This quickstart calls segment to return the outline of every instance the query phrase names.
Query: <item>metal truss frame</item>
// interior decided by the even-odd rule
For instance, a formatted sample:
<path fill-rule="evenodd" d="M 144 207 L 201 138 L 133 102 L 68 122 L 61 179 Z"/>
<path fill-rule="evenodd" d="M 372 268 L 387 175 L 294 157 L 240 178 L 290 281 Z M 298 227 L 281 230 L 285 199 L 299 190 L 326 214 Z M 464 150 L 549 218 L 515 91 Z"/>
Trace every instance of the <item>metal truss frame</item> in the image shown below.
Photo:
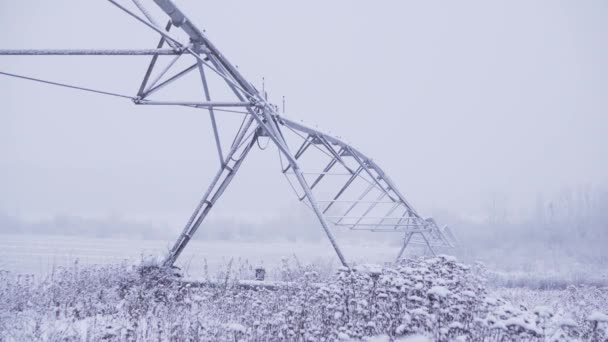
<path fill-rule="evenodd" d="M 380 232 L 395 232 L 403 234 L 403 244 L 397 256 L 398 261 L 408 245 L 423 244 L 434 254 L 437 247 L 453 248 L 457 244 L 454 235 L 446 228 L 440 229 L 434 220 L 421 217 L 388 176 L 373 160 L 357 149 L 339 138 L 285 118 L 279 114 L 276 106 L 268 102 L 265 95 L 254 87 L 205 35 L 171 0 L 152 0 L 168 18 L 168 23 L 162 28 L 139 0 L 133 0 L 143 17 L 114 0 L 108 1 L 161 36 L 155 49 L 125 50 L 0 50 L 0 55 L 92 55 L 115 56 L 152 56 L 136 96 L 123 95 L 1 72 L 5 75 L 93 92 L 130 98 L 136 105 L 181 106 L 203 109 L 209 113 L 220 164 L 219 169 L 175 243 L 165 258 L 165 265 L 172 265 L 187 245 L 208 214 L 234 178 L 241 165 L 260 137 L 267 137 L 278 149 L 283 173 L 299 199 L 312 209 L 342 264 L 348 268 L 348 264 L 330 228 L 334 226 L 355 230 L 366 230 Z M 202 101 L 154 101 L 150 97 L 193 71 L 198 71 L 203 90 Z M 222 146 L 217 120 L 221 112 L 234 112 L 243 114 L 243 120 L 230 145 Z M 208 78 L 209 71 L 224 80 L 235 97 L 234 101 L 212 101 Z M 169 34 L 172 27 L 181 29 L 189 38 L 189 43 L 182 43 Z M 325 158 L 324 162 L 304 171 L 301 167 L 308 165 L 304 158 Z M 174 72 L 176 61 L 189 57 L 193 62 L 186 68 Z M 322 187 L 331 183 L 328 179 L 342 177 L 339 187 L 331 191 Z M 174 56 L 163 68 L 158 67 L 159 56 Z"/>

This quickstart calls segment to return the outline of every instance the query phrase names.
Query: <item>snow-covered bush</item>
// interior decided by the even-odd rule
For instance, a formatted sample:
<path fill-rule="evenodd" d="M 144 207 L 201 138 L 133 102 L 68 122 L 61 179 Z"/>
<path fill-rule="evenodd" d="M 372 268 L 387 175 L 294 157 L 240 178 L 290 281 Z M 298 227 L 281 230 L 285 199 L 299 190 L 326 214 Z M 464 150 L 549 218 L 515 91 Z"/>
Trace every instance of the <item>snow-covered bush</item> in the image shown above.
<path fill-rule="evenodd" d="M 254 281 L 238 282 L 235 275 L 245 271 L 228 263 L 226 270 L 202 283 L 185 283 L 173 271 L 150 262 L 135 266 L 121 265 L 80 268 L 77 263 L 66 269 L 57 269 L 49 278 L 39 281 L 30 276 L 16 276 L 6 273 L 0 274 L 0 341 L 161 340 L 224 341 L 325 341 L 366 339 L 373 336 L 385 336 L 379 340 L 399 340 L 408 336 L 425 336 L 434 341 L 500 341 L 504 340 L 563 341 L 574 339 L 601 341 L 607 338 L 608 318 L 605 300 L 608 290 L 597 288 L 571 289 L 563 296 L 571 296 L 572 302 L 582 298 L 601 304 L 591 312 L 578 311 L 565 315 L 564 310 L 548 306 L 528 310 L 525 305 L 516 305 L 487 293 L 483 278 L 483 267 L 462 265 L 451 257 L 441 256 L 432 258 L 405 260 L 396 265 L 379 266 L 365 265 L 340 270 L 328 280 L 312 267 L 283 265 L 279 270 L 270 270 L 290 281 L 287 286 L 278 283 L 262 286 Z"/>

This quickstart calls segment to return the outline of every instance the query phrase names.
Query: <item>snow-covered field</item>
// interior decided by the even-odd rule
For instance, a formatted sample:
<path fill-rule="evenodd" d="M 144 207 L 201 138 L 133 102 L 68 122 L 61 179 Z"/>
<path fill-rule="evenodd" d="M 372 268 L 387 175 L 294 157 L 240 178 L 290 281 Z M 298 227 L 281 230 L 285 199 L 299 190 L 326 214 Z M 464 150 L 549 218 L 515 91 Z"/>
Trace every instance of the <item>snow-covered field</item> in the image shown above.
<path fill-rule="evenodd" d="M 171 270 L 159 269 L 149 262 L 135 267 L 110 265 L 101 267 L 82 266 L 58 267 L 49 277 L 39 280 L 27 276 L 15 277 L 0 271 L 0 341 L 87 341 L 99 340 L 122 341 L 152 340 L 233 341 L 467 341 L 604 341 L 608 336 L 608 288 L 572 287 L 552 293 L 547 297 L 561 300 L 556 306 L 540 305 L 545 300 L 532 292 L 508 290 L 500 296 L 484 287 L 484 268 L 457 263 L 454 257 L 436 257 L 401 260 L 400 264 L 382 267 L 361 265 L 349 270 L 344 267 L 326 279 L 321 279 L 313 266 L 294 266 L 284 268 L 283 280 L 290 280 L 290 286 L 269 289 L 249 283 L 244 287 L 230 267 L 209 282 L 194 286 L 176 280 Z"/>
<path fill-rule="evenodd" d="M 0 268 L 17 273 L 24 273 L 42 276 L 51 272 L 54 267 L 71 265 L 77 260 L 82 265 L 94 265 L 115 264 L 125 262 L 129 264 L 141 262 L 142 257 L 161 256 L 170 248 L 173 241 L 85 238 L 70 236 L 0 235 Z M 294 262 L 296 258 L 302 264 L 321 264 L 335 269 L 339 263 L 332 248 L 327 241 L 314 242 L 255 242 L 209 241 L 193 240 L 180 257 L 178 264 L 193 279 L 199 278 L 203 275 L 205 261 L 211 274 L 220 269 L 224 268 L 231 259 L 247 263 L 254 267 L 261 266 L 271 269 L 283 263 L 284 258 Z M 377 242 L 342 244 L 343 252 L 355 263 L 381 263 L 394 260 L 399 247 L 388 247 Z"/>
<path fill-rule="evenodd" d="M 180 266 L 187 277 L 209 282 L 201 288 L 189 288 L 166 280 L 164 274 L 150 276 L 142 273 L 142 263 L 149 265 L 153 256 L 162 255 L 170 246 L 170 241 L 82 238 L 55 236 L 0 235 L 0 299 L 4 304 L 0 309 L 0 341 L 45 340 L 91 340 L 167 339 L 199 336 L 203 340 L 268 340 L 271 336 L 276 340 L 317 340 L 325 335 L 329 340 L 374 337 L 369 341 L 494 340 L 568 341 L 575 339 L 592 341 L 608 338 L 608 287 L 573 284 L 550 290 L 525 288 L 526 282 L 512 283 L 518 287 L 502 287 L 512 273 L 500 272 L 501 281 L 494 281 L 497 273 L 468 261 L 461 264 L 445 257 L 405 261 L 399 266 L 370 266 L 393 260 L 396 249 L 377 242 L 342 244 L 345 254 L 358 265 L 358 273 L 352 275 L 339 270 L 338 263 L 328 243 L 193 241 L 181 257 Z M 272 291 L 245 289 L 238 285 L 238 279 L 253 279 L 253 267 L 264 266 L 270 279 L 290 282 L 294 287 Z"/>
<path fill-rule="evenodd" d="M 171 246 L 172 240 L 117 239 L 51 235 L 0 235 L 0 269 L 17 273 L 43 276 L 52 271 L 54 267 L 71 265 L 77 260 L 80 265 L 131 264 L 138 263 L 144 258 L 163 256 Z M 507 249 L 491 248 L 475 255 L 458 256 L 461 261 L 471 263 L 482 261 L 492 273 L 488 275 L 490 282 L 501 287 L 564 288 L 571 284 L 582 284 L 608 286 L 608 268 L 603 260 L 588 260 L 560 255 L 556 256 L 538 252 L 544 250 L 543 245 L 529 247 L 534 251 L 519 248 L 515 254 Z M 269 270 L 277 268 L 285 262 L 321 265 L 328 271 L 335 270 L 340 264 L 327 240 L 316 242 L 294 242 L 282 241 L 272 242 L 214 241 L 192 240 L 177 262 L 188 278 L 199 279 L 204 276 L 205 268 L 211 275 L 225 268 L 232 258 L 236 264 L 252 268 L 261 266 Z M 357 264 L 368 263 L 380 264 L 393 261 L 399 247 L 376 241 L 371 241 L 343 242 L 340 245 L 348 260 Z"/>

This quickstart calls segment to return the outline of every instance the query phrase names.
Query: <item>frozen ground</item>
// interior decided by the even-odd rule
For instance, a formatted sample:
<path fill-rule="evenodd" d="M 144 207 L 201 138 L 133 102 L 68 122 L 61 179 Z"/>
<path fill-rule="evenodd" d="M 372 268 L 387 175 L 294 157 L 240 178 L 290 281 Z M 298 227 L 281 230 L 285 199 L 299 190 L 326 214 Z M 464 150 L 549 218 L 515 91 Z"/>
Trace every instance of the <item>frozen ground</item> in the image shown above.
<path fill-rule="evenodd" d="M 71 265 L 76 259 L 82 265 L 129 263 L 137 263 L 144 257 L 162 255 L 170 248 L 172 241 L 87 238 L 66 236 L 0 235 L 0 268 L 16 273 L 24 273 L 42 276 L 49 273 L 53 267 Z M 215 273 L 219 269 L 224 268 L 231 258 L 240 263 L 247 263 L 253 267 L 261 265 L 268 269 L 276 268 L 285 258 L 296 263 L 296 259 L 303 264 L 312 264 L 323 265 L 329 268 L 334 268 L 339 264 L 329 243 L 325 241 L 314 242 L 263 242 L 203 241 L 193 240 L 180 257 L 178 264 L 191 278 L 199 278 L 203 275 L 205 260 L 210 273 Z M 397 247 L 374 243 L 341 244 L 348 259 L 358 263 L 381 263 L 393 260 L 398 251 Z"/>
<path fill-rule="evenodd" d="M 128 264 L 138 263 L 144 257 L 163 255 L 170 248 L 172 241 L 168 240 L 117 239 L 101 238 L 82 238 L 73 236 L 11 235 L 0 235 L 0 268 L 11 272 L 41 276 L 48 274 L 54 267 L 72 265 L 76 259 L 81 265 L 93 265 L 116 264 L 124 262 Z M 470 263 L 480 260 L 485 263 L 490 272 L 487 279 L 497 287 L 566 288 L 569 284 L 608 286 L 608 268 L 604 260 L 580 260 L 564 255 L 541 254 L 543 246 L 537 246 L 534 253 L 520 249 L 515 257 L 508 249 L 491 248 L 475 255 L 458 256 L 459 260 Z M 199 279 L 204 276 L 206 263 L 208 273 L 213 274 L 225 268 L 232 258 L 237 265 L 247 268 L 262 266 L 269 270 L 276 269 L 286 260 L 291 263 L 314 264 L 330 272 L 336 269 L 339 263 L 329 243 L 324 240 L 317 242 L 266 242 L 207 241 L 193 240 L 177 262 L 190 278 Z M 349 260 L 358 264 L 367 263 L 382 263 L 394 260 L 398 247 L 375 241 L 359 241 L 355 243 L 341 243 L 344 253 Z"/>
<path fill-rule="evenodd" d="M 342 244 L 345 254 L 365 271 L 354 278 L 338 270 L 338 263 L 328 243 L 192 241 L 179 263 L 189 278 L 210 280 L 215 286 L 205 289 L 172 287 L 163 282 L 149 286 L 139 280 L 131 266 L 150 262 L 149 256 L 160 256 L 170 247 L 170 241 L 86 238 L 52 236 L 0 235 L 0 294 L 9 305 L 0 310 L 0 324 L 10 332 L 9 339 L 16 340 L 98 337 L 125 338 L 132 334 L 144 338 L 195 335 L 220 340 L 261 339 L 278 334 L 284 336 L 332 336 L 337 339 L 378 335 L 369 341 L 389 341 L 389 336 L 417 340 L 451 340 L 462 336 L 464 340 L 513 338 L 537 341 L 605 338 L 608 327 L 608 287 L 602 282 L 589 286 L 569 275 L 576 266 L 551 262 L 561 267 L 549 267 L 558 285 L 550 290 L 539 290 L 536 281 L 544 278 L 532 272 L 513 273 L 513 269 L 493 270 L 474 263 L 455 264 L 452 258 L 407 261 L 402 267 L 365 266 L 393 260 L 397 248 L 376 242 Z M 271 292 L 242 290 L 236 285 L 239 279 L 252 279 L 254 266 L 263 265 L 267 270 L 269 278 L 297 284 L 294 288 Z M 354 304 L 364 306 L 352 312 L 340 306 L 353 295 Z M 605 270 L 588 266 L 587 272 L 596 276 L 604 274 Z M 180 320 L 185 314 L 194 318 L 186 322 Z M 546 261 L 529 260 L 536 267 Z M 11 277 L 18 274 L 30 274 L 34 277 Z M 372 275 L 380 271 L 380 280 Z M 261 314 L 258 321 L 249 318 Z M 530 271 L 531 265 L 521 268 Z"/>
<path fill-rule="evenodd" d="M 386 266 L 361 265 L 349 270 L 343 267 L 322 280 L 314 265 L 282 267 L 281 280 L 289 281 L 291 286 L 269 289 L 250 282 L 243 286 L 233 268 L 228 266 L 225 273 L 213 275 L 211 281 L 194 286 L 176 280 L 172 270 L 163 269 L 147 262 L 134 267 L 122 265 L 57 267 L 51 276 L 38 280 L 28 276 L 15 277 L 0 271 L 0 341 L 166 340 L 219 341 L 542 341 L 604 341 L 608 336 L 608 288 L 570 286 L 567 290 L 544 292 L 515 289 L 488 291 L 484 284 L 484 268 L 458 263 L 454 257 L 440 256 L 405 260 Z M 547 301 L 558 300 L 551 306 Z"/>

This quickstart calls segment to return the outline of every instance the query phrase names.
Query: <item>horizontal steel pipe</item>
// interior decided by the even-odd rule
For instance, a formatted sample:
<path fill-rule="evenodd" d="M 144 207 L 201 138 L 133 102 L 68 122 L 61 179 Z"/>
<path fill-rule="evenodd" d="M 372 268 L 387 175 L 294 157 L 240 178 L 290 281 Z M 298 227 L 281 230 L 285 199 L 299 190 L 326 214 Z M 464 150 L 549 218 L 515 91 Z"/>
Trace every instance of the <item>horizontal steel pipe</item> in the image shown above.
<path fill-rule="evenodd" d="M 29 55 L 33 56 L 44 55 L 92 55 L 115 56 L 130 56 L 153 55 L 178 55 L 182 53 L 171 49 L 131 49 L 127 50 L 113 49 L 22 49 L 18 50 L 0 50 L 0 55 Z"/>
<path fill-rule="evenodd" d="M 173 105 L 190 106 L 206 108 L 213 107 L 250 107 L 254 105 L 253 103 L 249 102 L 197 102 L 165 101 L 155 101 L 142 100 L 134 102 L 137 104 L 146 105 Z"/>

